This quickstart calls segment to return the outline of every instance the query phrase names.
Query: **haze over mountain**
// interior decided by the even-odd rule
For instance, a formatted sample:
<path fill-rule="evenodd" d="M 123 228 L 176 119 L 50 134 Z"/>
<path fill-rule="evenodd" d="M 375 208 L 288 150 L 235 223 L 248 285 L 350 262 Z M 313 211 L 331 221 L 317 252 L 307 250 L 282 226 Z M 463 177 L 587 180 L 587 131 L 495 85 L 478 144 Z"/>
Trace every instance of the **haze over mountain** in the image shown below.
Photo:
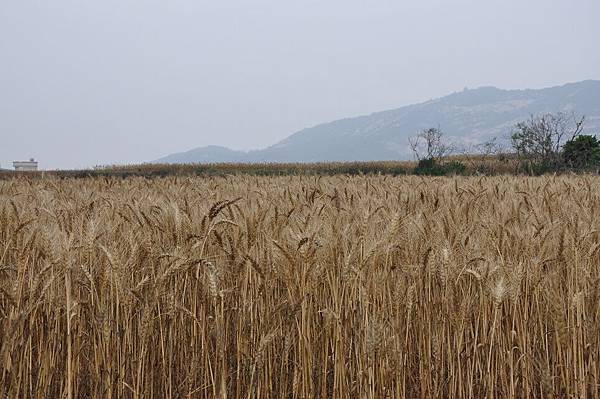
<path fill-rule="evenodd" d="M 600 133 L 600 81 L 588 80 L 539 90 L 504 90 L 493 87 L 486 87 L 454 93 L 438 99 L 363 116 L 343 119 L 304 129 L 265 149 L 247 152 L 231 150 L 221 146 L 208 146 L 166 156 L 156 161 L 163 163 L 267 162 L 359 161 L 409 159 L 411 154 L 407 140 L 423 129 L 430 127 L 440 127 L 449 139 L 459 147 L 468 148 L 495 138 L 506 142 L 515 123 L 538 113 L 564 111 L 586 116 L 586 133 Z"/>

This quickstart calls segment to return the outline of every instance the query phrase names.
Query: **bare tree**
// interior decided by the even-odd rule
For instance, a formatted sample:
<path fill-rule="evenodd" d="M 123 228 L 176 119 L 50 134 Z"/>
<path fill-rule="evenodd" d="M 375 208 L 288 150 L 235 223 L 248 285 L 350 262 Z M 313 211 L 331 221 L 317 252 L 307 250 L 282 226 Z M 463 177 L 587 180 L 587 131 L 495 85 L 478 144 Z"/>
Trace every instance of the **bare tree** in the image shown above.
<path fill-rule="evenodd" d="M 484 157 L 488 157 L 496 155 L 502 153 L 505 149 L 504 145 L 499 143 L 496 136 L 495 137 L 485 142 L 481 143 L 476 146 L 476 152 Z"/>
<path fill-rule="evenodd" d="M 452 153 L 453 149 L 451 145 L 444 142 L 443 137 L 444 134 L 440 128 L 429 128 L 424 130 L 423 130 L 416 136 L 412 138 L 409 138 L 409 142 L 411 149 L 418 160 L 422 160 L 426 159 L 431 160 L 438 160 Z"/>
<path fill-rule="evenodd" d="M 568 113 L 560 112 L 555 114 L 549 113 L 533 116 L 528 120 L 517 124 L 511 136 L 512 145 L 520 158 L 542 164 L 548 167 L 557 167 L 561 161 L 560 151 L 566 142 L 574 139 L 582 132 L 584 125 L 585 117 L 576 117 L 574 113 Z"/>

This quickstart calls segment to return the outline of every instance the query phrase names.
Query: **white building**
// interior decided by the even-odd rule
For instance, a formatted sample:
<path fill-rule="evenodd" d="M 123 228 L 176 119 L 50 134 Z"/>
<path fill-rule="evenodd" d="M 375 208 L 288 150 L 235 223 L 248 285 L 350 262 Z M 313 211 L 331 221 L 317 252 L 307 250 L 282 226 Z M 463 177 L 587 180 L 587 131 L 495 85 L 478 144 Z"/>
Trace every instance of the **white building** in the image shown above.
<path fill-rule="evenodd" d="M 32 158 L 28 161 L 14 161 L 13 164 L 15 171 L 37 171 L 38 169 L 38 162 L 33 158 Z"/>

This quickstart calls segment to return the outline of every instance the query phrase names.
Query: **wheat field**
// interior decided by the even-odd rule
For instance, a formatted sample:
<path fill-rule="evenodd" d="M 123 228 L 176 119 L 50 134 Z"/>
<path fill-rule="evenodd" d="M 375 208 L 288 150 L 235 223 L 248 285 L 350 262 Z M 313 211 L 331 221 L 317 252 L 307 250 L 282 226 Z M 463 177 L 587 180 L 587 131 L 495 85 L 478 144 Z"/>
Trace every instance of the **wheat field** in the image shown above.
<path fill-rule="evenodd" d="M 228 176 L 211 178 L 189 177 L 63 180 L 22 178 L 0 181 L 0 398 L 447 398 L 535 398 L 600 397 L 600 179 L 591 176 L 426 178 L 377 176 L 283 177 Z"/>

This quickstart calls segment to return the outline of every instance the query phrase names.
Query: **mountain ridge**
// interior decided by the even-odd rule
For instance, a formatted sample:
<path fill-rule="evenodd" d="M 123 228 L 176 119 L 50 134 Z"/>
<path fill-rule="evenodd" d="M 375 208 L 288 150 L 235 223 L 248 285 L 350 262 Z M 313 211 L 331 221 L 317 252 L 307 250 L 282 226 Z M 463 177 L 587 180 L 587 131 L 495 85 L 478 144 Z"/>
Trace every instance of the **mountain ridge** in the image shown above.
<path fill-rule="evenodd" d="M 397 160 L 410 158 L 408 139 L 423 129 L 434 126 L 442 129 L 450 140 L 465 148 L 496 138 L 506 139 L 515 123 L 532 115 L 544 112 L 572 111 L 580 115 L 586 115 L 586 133 L 600 132 L 600 80 L 585 80 L 541 89 L 514 89 L 506 90 L 488 86 L 465 90 L 420 103 L 332 121 L 299 130 L 279 142 L 259 150 L 239 151 L 220 146 L 211 145 L 169 155 L 154 161 L 160 163 L 209 163 L 232 162 L 250 163 L 265 162 L 307 162 Z"/>

